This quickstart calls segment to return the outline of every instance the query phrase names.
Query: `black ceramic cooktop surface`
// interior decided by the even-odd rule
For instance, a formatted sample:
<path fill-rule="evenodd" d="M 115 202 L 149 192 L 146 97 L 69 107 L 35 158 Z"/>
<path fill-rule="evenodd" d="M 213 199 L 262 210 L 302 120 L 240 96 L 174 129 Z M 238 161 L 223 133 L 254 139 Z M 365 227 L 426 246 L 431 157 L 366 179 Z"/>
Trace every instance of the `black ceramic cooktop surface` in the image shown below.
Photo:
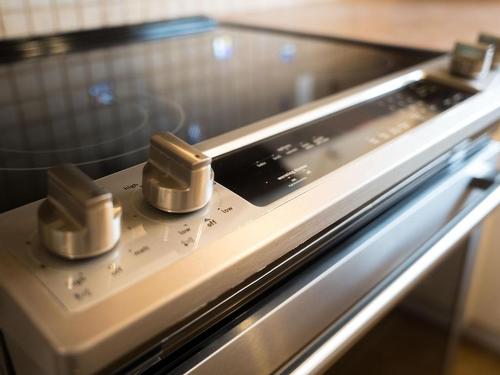
<path fill-rule="evenodd" d="M 0 64 L 0 213 L 42 197 L 46 194 L 46 169 L 60 163 L 74 163 L 94 179 L 146 161 L 150 134 L 159 131 L 170 131 L 193 144 L 415 64 L 435 56 L 430 53 L 251 29 L 216 25 L 200 18 L 201 29 L 191 20 L 192 30 L 170 33 L 168 22 L 143 29 L 135 28 L 122 35 L 118 42 L 115 36 L 112 43 L 103 43 L 98 34 L 88 32 L 59 38 L 54 45 L 38 39 L 39 51 L 34 48 L 24 51 L 15 42 L 0 49 L 18 51 Z"/>

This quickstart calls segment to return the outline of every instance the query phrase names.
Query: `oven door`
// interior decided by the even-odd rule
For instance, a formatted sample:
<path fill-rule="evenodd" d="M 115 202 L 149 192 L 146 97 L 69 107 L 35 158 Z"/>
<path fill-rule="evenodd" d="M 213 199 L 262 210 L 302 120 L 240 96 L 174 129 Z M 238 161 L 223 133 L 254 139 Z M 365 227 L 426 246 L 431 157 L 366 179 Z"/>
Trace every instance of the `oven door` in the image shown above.
<path fill-rule="evenodd" d="M 191 344 L 191 353 L 177 366 L 154 366 L 147 372 L 251 374 L 277 372 L 307 374 L 331 370 L 335 374 L 369 373 L 376 366 L 379 374 L 421 373 L 438 374 L 443 372 L 459 326 L 464 297 L 468 282 L 467 276 L 473 260 L 480 223 L 500 202 L 500 185 L 496 163 L 499 146 L 492 142 L 468 159 L 455 162 L 384 213 L 284 281 L 244 311 L 228 320 L 200 342 Z"/>

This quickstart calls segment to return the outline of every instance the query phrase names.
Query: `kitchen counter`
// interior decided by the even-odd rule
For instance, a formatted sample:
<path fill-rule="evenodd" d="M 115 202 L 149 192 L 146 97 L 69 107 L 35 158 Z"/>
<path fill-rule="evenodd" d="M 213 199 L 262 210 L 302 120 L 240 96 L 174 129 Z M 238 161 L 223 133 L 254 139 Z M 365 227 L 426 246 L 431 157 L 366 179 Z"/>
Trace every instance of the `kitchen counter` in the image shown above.
<path fill-rule="evenodd" d="M 249 13 L 236 14 L 222 18 L 227 21 L 298 31 L 337 36 L 391 44 L 443 50 L 450 50 L 456 40 L 472 41 L 476 39 L 478 32 L 483 31 L 500 34 L 500 2 L 487 0 L 447 0 L 443 1 L 431 0 L 339 0 L 300 6 Z"/>

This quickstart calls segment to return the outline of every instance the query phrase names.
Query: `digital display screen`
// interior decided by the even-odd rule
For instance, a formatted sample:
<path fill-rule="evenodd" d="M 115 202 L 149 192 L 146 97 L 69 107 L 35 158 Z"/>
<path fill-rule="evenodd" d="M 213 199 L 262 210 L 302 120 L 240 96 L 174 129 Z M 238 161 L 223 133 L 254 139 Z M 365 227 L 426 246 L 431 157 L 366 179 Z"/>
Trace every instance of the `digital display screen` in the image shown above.
<path fill-rule="evenodd" d="M 219 157 L 213 163 L 216 181 L 223 185 L 257 206 L 264 206 L 298 189 L 327 174 L 413 128 L 470 97 L 472 93 L 447 86 L 428 80 L 421 80 L 371 100 L 349 108 L 300 127 L 250 145 Z"/>

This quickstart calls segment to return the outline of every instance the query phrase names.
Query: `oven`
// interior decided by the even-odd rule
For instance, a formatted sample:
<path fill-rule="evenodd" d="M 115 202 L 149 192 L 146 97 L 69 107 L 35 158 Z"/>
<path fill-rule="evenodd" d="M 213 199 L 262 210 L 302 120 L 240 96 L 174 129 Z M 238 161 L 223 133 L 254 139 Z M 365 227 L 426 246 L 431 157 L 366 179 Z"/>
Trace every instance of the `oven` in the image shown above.
<path fill-rule="evenodd" d="M 0 369 L 7 374 L 127 373 L 132 374 L 189 373 L 342 373 L 444 373 L 449 368 L 460 332 L 463 310 L 483 220 L 500 204 L 499 155 L 500 145 L 491 138 L 500 117 L 500 80 L 492 44 L 458 45 L 452 55 L 214 23 L 205 17 L 2 44 L 2 82 L 7 94 L 1 103 L 3 137 L 0 141 L 0 181 L 2 185 L 0 224 Z"/>
<path fill-rule="evenodd" d="M 345 239 L 339 227 L 334 227 L 305 244 L 300 251 L 325 253 L 320 257 L 285 280 L 271 292 L 214 333 L 210 341 L 178 368 L 173 373 L 215 373 L 223 369 L 229 373 L 245 362 L 244 373 L 291 373 L 298 374 L 321 373 L 346 374 L 370 373 L 387 374 L 448 374 L 453 364 L 454 351 L 459 340 L 464 304 L 481 229 L 481 220 L 498 205 L 500 190 L 492 170 L 473 158 L 449 166 L 410 192 L 404 199 L 392 204 L 376 218 L 359 218 L 365 224 Z M 497 157 L 497 145 L 482 155 L 493 162 Z M 475 169 L 481 177 L 475 176 Z"/>

